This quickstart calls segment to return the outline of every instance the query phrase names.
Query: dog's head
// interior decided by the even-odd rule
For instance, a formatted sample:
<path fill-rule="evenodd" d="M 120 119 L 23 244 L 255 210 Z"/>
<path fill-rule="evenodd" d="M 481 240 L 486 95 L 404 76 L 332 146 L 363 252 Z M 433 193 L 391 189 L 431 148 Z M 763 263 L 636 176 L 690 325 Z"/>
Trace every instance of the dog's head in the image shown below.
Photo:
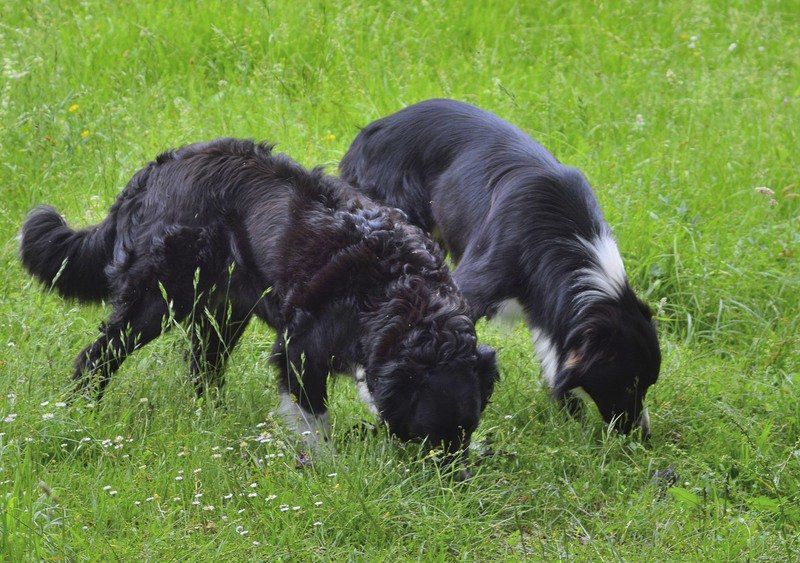
<path fill-rule="evenodd" d="M 442 448 L 451 458 L 466 450 L 474 431 L 494 389 L 494 383 L 499 377 L 494 350 L 482 344 L 463 357 L 440 362 L 417 362 L 409 357 L 374 367 L 371 379 L 373 398 L 380 413 L 392 433 L 403 440 L 424 441 L 432 448 Z"/>
<path fill-rule="evenodd" d="M 570 391 L 580 388 L 588 394 L 597 406 L 604 420 L 626 435 L 635 427 L 641 427 L 644 439 L 650 434 L 649 416 L 644 402 L 647 391 L 657 380 L 660 369 L 661 357 L 656 330 L 650 309 L 632 294 L 629 299 L 621 302 L 600 303 L 593 306 L 582 323 L 571 331 L 567 338 L 564 355 L 553 393 L 556 399 L 563 400 Z"/>

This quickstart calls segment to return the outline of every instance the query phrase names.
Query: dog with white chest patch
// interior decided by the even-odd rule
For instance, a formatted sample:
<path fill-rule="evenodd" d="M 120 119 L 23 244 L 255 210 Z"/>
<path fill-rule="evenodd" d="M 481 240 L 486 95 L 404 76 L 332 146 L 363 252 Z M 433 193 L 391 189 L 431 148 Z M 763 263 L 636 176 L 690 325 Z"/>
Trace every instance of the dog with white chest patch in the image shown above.
<path fill-rule="evenodd" d="M 269 146 L 241 140 L 221 139 L 168 151 L 134 175 L 101 224 L 75 232 L 52 208 L 44 206 L 31 211 L 21 231 L 21 260 L 30 273 L 65 296 L 87 301 L 111 300 L 113 311 L 96 341 L 79 354 L 73 376 L 81 391 L 95 385 L 100 395 L 126 356 L 159 336 L 175 322 L 184 323 L 191 340 L 190 368 L 200 395 L 209 384 L 220 385 L 225 363 L 253 315 L 267 322 L 278 334 L 270 361 L 279 368 L 280 413 L 312 445 L 328 435 L 327 380 L 330 373 L 355 371 L 360 394 L 398 437 L 443 447 L 453 457 L 466 449 L 498 376 L 493 349 L 478 345 L 473 323 L 467 316 L 467 305 L 452 279 L 439 247 L 395 209 L 379 206 L 344 183 L 317 170 L 308 172 L 286 156 L 272 153 Z"/>
<path fill-rule="evenodd" d="M 648 389 L 658 378 L 661 359 L 657 335 L 649 308 L 632 292 L 618 248 L 586 178 L 577 170 L 564 165 L 521 130 L 494 115 L 470 105 L 452 100 L 427 100 L 371 123 L 359 133 L 340 164 L 341 177 L 374 199 L 404 210 L 412 222 L 437 236 L 458 263 L 454 277 L 471 308 L 471 318 L 492 317 L 509 299 L 521 304 L 546 381 L 554 397 L 572 411 L 579 407 L 576 397 L 584 392 L 595 402 L 604 420 L 625 433 L 639 425 L 645 438 L 649 433 L 649 417 L 643 402 Z"/>

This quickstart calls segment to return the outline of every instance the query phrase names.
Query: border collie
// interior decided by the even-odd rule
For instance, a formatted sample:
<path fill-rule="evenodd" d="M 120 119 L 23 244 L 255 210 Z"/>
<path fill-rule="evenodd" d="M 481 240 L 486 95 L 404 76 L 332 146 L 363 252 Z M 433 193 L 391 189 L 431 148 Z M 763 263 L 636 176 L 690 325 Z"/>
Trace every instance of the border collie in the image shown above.
<path fill-rule="evenodd" d="M 244 140 L 221 139 L 168 151 L 134 175 L 101 224 L 84 230 L 73 231 L 53 208 L 41 205 L 28 215 L 21 232 L 21 260 L 30 273 L 65 296 L 89 302 L 109 298 L 114 308 L 98 339 L 78 355 L 74 376 L 82 393 L 95 389 L 99 397 L 126 356 L 159 336 L 173 322 L 185 322 L 191 339 L 190 369 L 200 395 L 209 384 L 220 385 L 225 362 L 254 314 L 277 331 L 271 362 L 279 368 L 280 411 L 292 428 L 305 436 L 310 447 L 328 436 L 326 380 L 330 372 L 357 371 L 360 393 L 401 440 L 426 440 L 454 454 L 467 446 L 498 375 L 493 349 L 476 345 L 475 327 L 467 315 L 467 306 L 452 279 L 437 245 L 397 210 L 377 205 L 345 184 L 316 170 L 309 172 L 284 155 L 272 153 L 271 146 Z"/>
<path fill-rule="evenodd" d="M 491 317 L 506 300 L 516 300 L 524 311 L 544 377 L 554 397 L 574 413 L 581 405 L 576 396 L 585 392 L 594 401 L 605 421 L 626 433 L 637 424 L 645 437 L 649 434 L 649 417 L 644 404 L 645 393 L 658 377 L 661 359 L 657 335 L 649 308 L 632 292 L 618 248 L 587 180 L 578 170 L 565 166 L 528 135 L 494 115 L 467 104 L 450 100 L 427 100 L 371 123 L 359 133 L 340 164 L 342 178 L 378 201 L 404 210 L 413 223 L 438 237 L 459 264 L 453 276 L 471 308 L 472 318 Z"/>

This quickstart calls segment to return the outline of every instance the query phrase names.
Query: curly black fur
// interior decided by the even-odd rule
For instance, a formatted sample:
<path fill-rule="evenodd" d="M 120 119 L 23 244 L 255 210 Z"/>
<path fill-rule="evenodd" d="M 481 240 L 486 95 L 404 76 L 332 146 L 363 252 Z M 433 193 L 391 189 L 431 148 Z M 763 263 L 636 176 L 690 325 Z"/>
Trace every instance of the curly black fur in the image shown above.
<path fill-rule="evenodd" d="M 110 299 L 114 309 L 99 338 L 79 355 L 74 377 L 83 389 L 96 376 L 100 395 L 126 355 L 150 342 L 168 328 L 168 315 L 188 325 L 192 340 L 191 369 L 201 394 L 206 384 L 220 381 L 225 362 L 253 314 L 269 323 L 279 334 L 271 359 L 279 369 L 284 411 L 300 420 L 320 422 L 325 416 L 327 374 L 364 367 L 370 397 L 393 433 L 405 439 L 427 439 L 453 450 L 465 447 L 491 394 L 497 373 L 492 349 L 477 346 L 474 326 L 437 246 L 397 210 L 379 206 L 318 169 L 309 172 L 269 146 L 241 140 L 221 139 L 164 153 L 133 177 L 101 225 L 75 232 L 49 206 L 33 210 L 22 228 L 21 259 L 29 272 L 64 295 L 87 300 Z"/>

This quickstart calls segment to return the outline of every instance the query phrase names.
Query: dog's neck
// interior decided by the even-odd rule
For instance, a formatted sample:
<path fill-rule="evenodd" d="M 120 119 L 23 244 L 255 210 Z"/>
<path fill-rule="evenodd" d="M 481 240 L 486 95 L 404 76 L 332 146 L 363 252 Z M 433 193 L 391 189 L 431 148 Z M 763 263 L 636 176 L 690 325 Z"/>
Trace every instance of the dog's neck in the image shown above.
<path fill-rule="evenodd" d="M 605 228 L 588 240 L 579 236 L 549 242 L 548 247 L 541 255 L 535 270 L 527 276 L 528 284 L 521 298 L 532 330 L 533 344 L 542 363 L 543 374 L 548 381 L 553 380 L 558 372 L 569 359 L 569 354 L 567 338 L 576 328 L 590 320 L 594 305 L 601 302 L 615 304 L 635 298 L 629 285 L 622 260 L 616 244 L 609 230 Z"/>

